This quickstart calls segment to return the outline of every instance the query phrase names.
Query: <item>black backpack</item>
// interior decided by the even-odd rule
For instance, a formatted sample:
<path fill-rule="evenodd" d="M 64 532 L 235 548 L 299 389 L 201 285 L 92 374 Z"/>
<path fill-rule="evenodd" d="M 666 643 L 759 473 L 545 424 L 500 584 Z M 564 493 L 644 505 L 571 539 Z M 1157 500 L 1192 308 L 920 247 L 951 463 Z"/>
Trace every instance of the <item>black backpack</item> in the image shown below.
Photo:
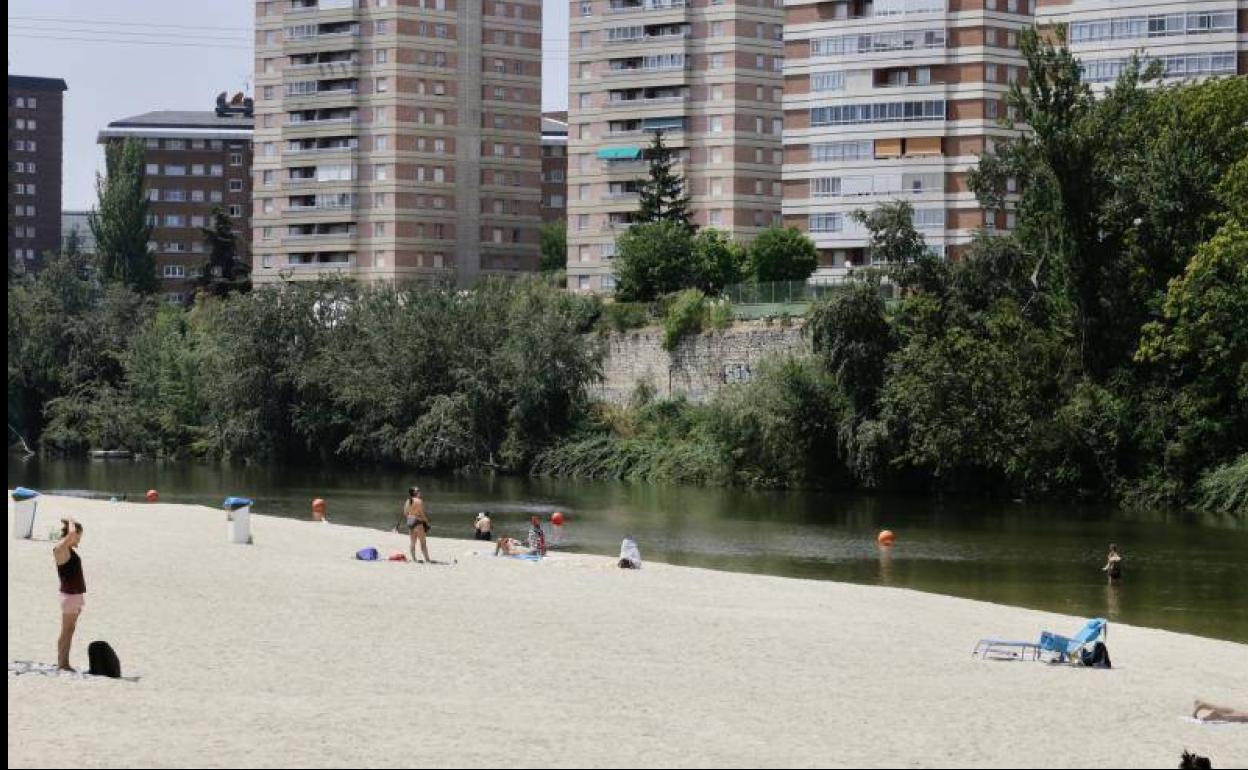
<path fill-rule="evenodd" d="M 93 641 L 88 647 L 89 668 L 88 673 L 91 675 L 115 678 L 121 677 L 121 667 L 118 656 L 110 645 L 104 641 Z"/>
<path fill-rule="evenodd" d="M 1104 643 L 1097 641 L 1090 649 L 1085 647 L 1080 653 L 1080 657 L 1081 663 L 1085 666 L 1094 668 L 1111 669 L 1112 666 L 1107 647 Z"/>

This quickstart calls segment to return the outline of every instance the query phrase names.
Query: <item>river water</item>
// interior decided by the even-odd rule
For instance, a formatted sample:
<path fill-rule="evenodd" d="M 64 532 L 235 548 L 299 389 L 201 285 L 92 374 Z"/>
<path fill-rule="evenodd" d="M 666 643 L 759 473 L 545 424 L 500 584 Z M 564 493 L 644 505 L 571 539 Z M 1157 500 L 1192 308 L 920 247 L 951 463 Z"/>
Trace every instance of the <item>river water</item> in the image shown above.
<path fill-rule="evenodd" d="M 1100 506 L 1059 506 L 1009 502 L 749 490 L 497 477 L 421 477 L 399 470 L 305 468 L 266 468 L 155 462 L 23 459 L 9 456 L 8 486 L 23 485 L 41 490 L 141 499 L 145 489 L 159 489 L 162 501 L 219 505 L 228 494 L 253 497 L 256 513 L 309 518 L 311 499 L 324 498 L 333 522 L 387 530 L 396 523 L 408 485 L 421 485 L 437 536 L 470 538 L 475 511 L 490 510 L 497 533 L 523 537 L 530 514 L 565 513 L 564 549 L 615 555 L 623 535 L 637 539 L 644 559 L 707 568 L 900 587 L 1123 622 L 1248 643 L 1248 522 L 1228 518 L 1132 511 Z M 1109 542 L 1116 542 L 1125 557 L 1122 584 L 1109 587 L 1101 571 Z M 897 544 L 889 550 L 876 546 L 876 533 L 884 527 L 897 533 Z"/>

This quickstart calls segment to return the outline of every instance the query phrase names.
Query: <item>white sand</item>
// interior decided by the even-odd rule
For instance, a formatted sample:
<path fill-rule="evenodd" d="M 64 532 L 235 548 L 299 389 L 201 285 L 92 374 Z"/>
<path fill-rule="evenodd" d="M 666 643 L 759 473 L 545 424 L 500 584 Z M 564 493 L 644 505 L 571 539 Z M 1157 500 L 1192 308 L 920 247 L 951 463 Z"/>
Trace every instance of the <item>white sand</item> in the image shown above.
<path fill-rule="evenodd" d="M 1184 747 L 1211 757 L 1215 767 L 1248 766 L 1248 725 L 1198 725 L 1185 720 L 1195 697 L 1248 708 L 1248 646 L 1143 628 L 1111 625 L 1112 671 L 971 659 L 968 651 L 981 635 L 1034 639 L 1042 628 L 1073 634 L 1083 619 L 903 590 L 747 575 L 649 564 L 640 572 L 617 570 L 605 558 L 559 555 L 541 564 L 472 555 L 472 541 L 431 540 L 434 558 L 459 558 L 457 567 L 355 562 L 350 557 L 359 547 L 406 548 L 404 535 L 254 516 L 255 546 L 227 544 L 223 512 L 193 506 L 126 504 L 44 497 L 34 533 L 44 539 L 59 514 L 72 513 L 86 526 L 82 552 L 89 592 L 72 659 L 85 668 L 87 642 L 107 638 L 138 683 L 10 674 L 8 692 L 8 763 L 19 767 L 608 766 L 1175 767 Z M 54 662 L 59 615 L 50 542 L 14 540 L 8 536 L 9 659 Z"/>

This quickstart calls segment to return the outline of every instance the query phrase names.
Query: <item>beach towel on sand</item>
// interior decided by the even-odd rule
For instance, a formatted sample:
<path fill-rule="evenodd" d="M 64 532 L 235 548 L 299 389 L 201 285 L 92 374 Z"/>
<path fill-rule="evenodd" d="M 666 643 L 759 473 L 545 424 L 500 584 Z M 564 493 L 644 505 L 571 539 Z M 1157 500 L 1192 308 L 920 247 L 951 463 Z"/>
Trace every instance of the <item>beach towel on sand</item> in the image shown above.
<path fill-rule="evenodd" d="M 11 677 L 26 675 L 35 675 L 82 680 L 92 680 L 108 678 L 87 673 L 76 671 L 62 671 L 54 664 L 29 661 L 10 661 L 8 665 L 8 672 Z M 140 678 L 135 676 L 117 678 L 129 682 L 138 682 Z"/>

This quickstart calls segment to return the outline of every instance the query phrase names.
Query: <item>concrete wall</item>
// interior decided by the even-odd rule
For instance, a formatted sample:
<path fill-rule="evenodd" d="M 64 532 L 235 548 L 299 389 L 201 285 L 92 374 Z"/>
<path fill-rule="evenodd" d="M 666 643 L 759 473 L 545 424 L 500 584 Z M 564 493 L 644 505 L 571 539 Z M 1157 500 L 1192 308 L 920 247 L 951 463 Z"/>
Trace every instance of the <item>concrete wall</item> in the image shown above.
<path fill-rule="evenodd" d="M 809 348 L 798 323 L 785 327 L 775 323 L 752 322 L 736 324 L 727 330 L 711 332 L 683 339 L 677 348 L 670 353 L 662 348 L 662 329 L 649 328 L 611 336 L 607 339 L 604 363 L 604 381 L 592 391 L 596 399 L 613 403 L 626 403 L 640 383 L 650 383 L 659 397 L 680 396 L 699 402 L 709 400 L 720 388 L 749 380 L 765 358 L 786 353 L 805 353 Z"/>

